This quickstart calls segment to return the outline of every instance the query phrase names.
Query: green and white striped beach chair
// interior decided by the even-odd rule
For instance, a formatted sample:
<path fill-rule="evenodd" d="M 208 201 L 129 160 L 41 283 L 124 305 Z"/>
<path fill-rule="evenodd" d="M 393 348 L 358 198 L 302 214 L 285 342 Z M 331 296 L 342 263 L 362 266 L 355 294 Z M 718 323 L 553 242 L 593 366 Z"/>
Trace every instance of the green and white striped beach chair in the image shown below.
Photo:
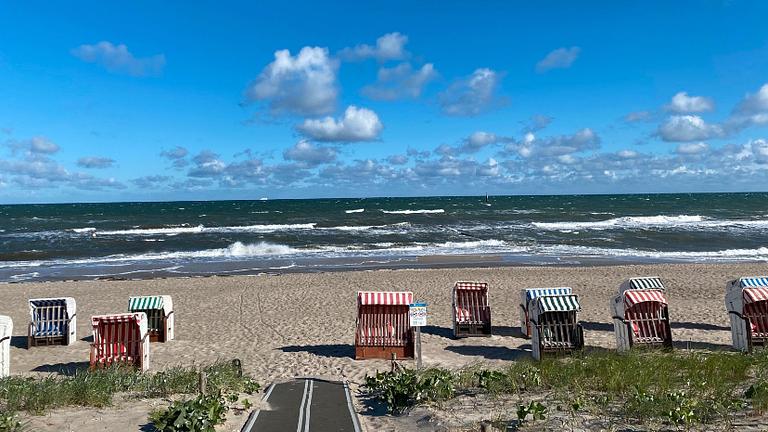
<path fill-rule="evenodd" d="M 149 336 L 150 342 L 166 342 L 174 339 L 174 314 L 172 298 L 168 295 L 157 295 L 155 296 L 138 296 L 129 298 L 129 312 L 143 312 L 147 315 Z"/>
<path fill-rule="evenodd" d="M 584 345 L 583 329 L 578 320 L 577 312 L 581 309 L 577 295 L 570 294 L 566 295 L 538 296 L 531 302 L 529 312 L 532 334 L 532 354 L 535 360 L 540 360 L 545 353 L 566 354 L 582 349 Z"/>

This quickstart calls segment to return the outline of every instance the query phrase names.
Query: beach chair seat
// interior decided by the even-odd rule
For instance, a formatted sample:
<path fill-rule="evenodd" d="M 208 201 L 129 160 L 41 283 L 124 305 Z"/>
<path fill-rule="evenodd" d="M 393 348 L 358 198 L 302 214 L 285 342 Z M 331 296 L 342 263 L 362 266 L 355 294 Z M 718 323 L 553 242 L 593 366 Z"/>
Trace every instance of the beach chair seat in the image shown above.
<path fill-rule="evenodd" d="M 730 316 L 733 344 L 734 348 L 746 352 L 751 352 L 754 346 L 768 346 L 768 276 L 757 276 L 755 277 L 744 277 L 729 282 L 726 286 L 726 308 Z"/>
<path fill-rule="evenodd" d="M 10 375 L 10 346 L 13 330 L 13 323 L 11 317 L 0 315 L 0 379 Z"/>
<path fill-rule="evenodd" d="M 149 370 L 149 356 L 150 350 L 148 330 L 148 320 L 146 314 L 142 312 L 133 312 L 123 314 L 103 315 L 91 317 L 93 332 L 93 342 L 91 346 L 90 363 L 91 367 L 103 367 L 117 364 L 130 365 L 142 371 Z"/>
<path fill-rule="evenodd" d="M 76 341 L 76 302 L 74 298 L 68 297 L 60 298 L 37 298 L 28 300 L 30 319 L 28 330 L 28 348 L 40 345 L 51 345 L 55 344 L 68 345 Z"/>
<path fill-rule="evenodd" d="M 614 323 L 614 328 L 618 351 L 625 351 L 637 345 L 652 347 L 657 346 L 671 348 L 673 344 L 668 309 L 668 304 L 664 290 L 664 285 L 658 277 L 631 278 L 620 286 L 619 293 L 612 301 L 611 305 Z"/>
<path fill-rule="evenodd" d="M 577 313 L 581 309 L 577 295 L 569 295 L 537 296 L 530 304 L 529 311 L 532 334 L 532 354 L 535 360 L 540 360 L 544 354 L 568 354 L 583 348 L 584 344 L 583 328 L 579 322 Z"/>
<path fill-rule="evenodd" d="M 414 354 L 414 339 L 413 330 L 410 326 L 409 315 L 409 306 L 413 300 L 412 292 L 382 292 L 362 291 L 357 293 L 357 315 L 355 337 L 355 359 L 361 359 L 378 358 L 391 359 L 393 355 L 397 358 L 412 358 Z"/>
<path fill-rule="evenodd" d="M 472 282 L 461 281 L 456 282 L 452 290 L 453 319 L 454 337 L 483 336 L 490 336 L 492 332 L 491 317 L 491 308 L 489 304 L 489 293 L 488 284 L 484 282 Z"/>
<path fill-rule="evenodd" d="M 129 312 L 143 312 L 147 315 L 148 329 L 150 342 L 166 342 L 175 339 L 175 321 L 172 298 L 168 295 L 157 295 L 155 296 L 137 296 L 129 298 Z"/>
<path fill-rule="evenodd" d="M 553 288 L 525 288 L 521 290 L 520 315 L 520 330 L 522 335 L 527 338 L 530 338 L 532 334 L 529 313 L 530 306 L 534 299 L 540 296 L 561 295 L 568 295 L 572 294 L 572 288 L 568 287 L 557 287 Z"/>

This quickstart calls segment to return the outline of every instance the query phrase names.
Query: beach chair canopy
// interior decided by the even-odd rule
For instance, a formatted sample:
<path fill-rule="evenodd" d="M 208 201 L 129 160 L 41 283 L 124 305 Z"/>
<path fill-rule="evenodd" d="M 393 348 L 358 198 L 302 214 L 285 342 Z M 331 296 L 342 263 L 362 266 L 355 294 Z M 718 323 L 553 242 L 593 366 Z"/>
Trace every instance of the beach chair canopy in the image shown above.
<path fill-rule="evenodd" d="M 738 283 L 739 287 L 744 288 L 768 287 L 768 276 L 759 276 L 755 277 L 743 277 L 738 279 Z"/>
<path fill-rule="evenodd" d="M 572 288 L 568 287 L 558 287 L 554 288 L 528 288 L 524 290 L 526 299 L 527 303 L 528 302 L 542 296 L 551 296 L 568 295 L 572 294 Z"/>
<path fill-rule="evenodd" d="M 147 315 L 151 341 L 168 341 L 174 339 L 174 325 L 175 319 L 173 315 L 173 306 L 172 297 L 168 295 L 156 295 L 152 296 L 135 296 L 129 298 L 129 306 L 128 310 L 131 312 L 145 312 Z"/>
<path fill-rule="evenodd" d="M 463 281 L 459 281 L 455 283 L 454 288 L 455 290 L 478 291 L 488 291 L 488 283 L 484 282 L 475 282 Z"/>
<path fill-rule="evenodd" d="M 359 291 L 357 296 L 359 305 L 400 305 L 409 306 L 413 301 L 413 296 L 412 292 L 386 292 L 364 291 Z"/>
<path fill-rule="evenodd" d="M 172 309 L 171 296 L 156 295 L 158 296 L 138 296 L 129 298 L 129 311 L 154 310 L 163 310 L 165 314 L 171 313 Z"/>
<path fill-rule="evenodd" d="M 641 303 L 652 302 L 664 304 L 668 304 L 664 293 L 661 289 L 639 289 L 637 290 L 628 290 L 624 292 L 624 300 L 625 308 L 630 308 L 635 305 Z"/>
<path fill-rule="evenodd" d="M 664 290 L 665 287 L 662 281 L 659 277 L 638 277 L 629 279 L 629 282 L 632 289 L 638 290 L 651 289 Z"/>
<path fill-rule="evenodd" d="M 569 294 L 571 295 L 542 296 L 536 297 L 531 307 L 532 311 L 532 315 L 540 314 L 550 312 L 564 312 L 577 311 L 581 310 L 577 295 Z"/>
<path fill-rule="evenodd" d="M 9 317 L 0 315 L 0 378 L 8 376 L 10 373 L 10 345 L 13 329 L 12 319 Z"/>
<path fill-rule="evenodd" d="M 752 288 L 743 288 L 744 300 L 745 304 L 760 302 L 764 301 L 768 301 L 768 287 L 756 287 Z"/>

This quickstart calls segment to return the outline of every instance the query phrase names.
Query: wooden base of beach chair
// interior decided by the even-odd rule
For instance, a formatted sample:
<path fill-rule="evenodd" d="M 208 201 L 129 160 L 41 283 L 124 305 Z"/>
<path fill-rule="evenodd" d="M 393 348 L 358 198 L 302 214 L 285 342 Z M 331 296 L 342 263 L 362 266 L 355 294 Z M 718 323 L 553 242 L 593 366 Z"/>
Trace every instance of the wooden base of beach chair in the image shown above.
<path fill-rule="evenodd" d="M 460 323 L 456 323 L 454 327 L 454 338 L 475 337 L 489 337 L 492 333 L 491 329 L 491 325 L 487 323 L 478 324 Z"/>
<path fill-rule="evenodd" d="M 392 359 L 393 353 L 397 359 L 410 359 L 414 358 L 414 346 L 411 344 L 404 346 L 393 346 L 389 347 L 373 346 L 363 346 L 355 345 L 355 360 L 376 359 L 383 359 L 388 360 Z"/>
<path fill-rule="evenodd" d="M 150 330 L 149 333 L 149 339 L 151 343 L 154 342 L 166 342 L 166 336 L 165 331 L 156 331 Z"/>
<path fill-rule="evenodd" d="M 39 346 L 60 345 L 67 345 L 67 336 L 28 336 L 27 344 L 27 348 Z"/>

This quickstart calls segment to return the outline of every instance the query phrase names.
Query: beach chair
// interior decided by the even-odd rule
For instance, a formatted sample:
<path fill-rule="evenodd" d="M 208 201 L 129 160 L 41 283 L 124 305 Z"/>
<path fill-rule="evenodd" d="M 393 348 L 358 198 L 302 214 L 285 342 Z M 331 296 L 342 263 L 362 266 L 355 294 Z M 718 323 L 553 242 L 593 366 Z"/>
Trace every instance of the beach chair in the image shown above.
<path fill-rule="evenodd" d="M 148 323 L 148 329 L 150 342 L 166 342 L 174 339 L 174 315 L 172 299 L 170 295 L 160 295 L 156 296 L 138 296 L 129 298 L 129 312 L 143 312 L 147 315 Z"/>
<path fill-rule="evenodd" d="M 29 307 L 30 321 L 28 328 L 28 348 L 33 346 L 58 344 L 69 345 L 76 340 L 76 303 L 74 298 L 67 297 L 59 298 L 40 298 L 28 300 Z"/>
<path fill-rule="evenodd" d="M 0 315 L 0 378 L 6 377 L 10 375 L 10 350 L 13 327 L 12 319 L 9 317 Z"/>
<path fill-rule="evenodd" d="M 572 294 L 572 289 L 569 287 L 557 287 L 553 288 L 526 288 L 521 290 L 520 317 L 520 329 L 523 336 L 527 338 L 531 338 L 531 328 L 529 318 L 529 313 L 530 305 L 535 298 L 546 295 L 567 295 Z"/>
<path fill-rule="evenodd" d="M 745 352 L 751 352 L 754 346 L 765 346 L 768 339 L 768 275 L 758 277 L 744 277 L 728 282 L 726 289 L 726 295 L 725 302 L 730 318 L 732 334 L 733 348 Z"/>
<path fill-rule="evenodd" d="M 583 348 L 584 344 L 583 328 L 578 322 L 577 314 L 580 309 L 577 295 L 571 295 L 539 296 L 530 303 L 529 312 L 532 335 L 532 355 L 535 360 L 540 360 L 545 353 L 554 354 L 567 354 Z"/>
<path fill-rule="evenodd" d="M 620 286 L 618 295 L 611 300 L 611 308 L 618 351 L 626 351 L 636 345 L 672 348 L 672 339 L 667 300 L 665 294 L 665 288 L 660 278 L 656 277 L 630 278 Z"/>
<path fill-rule="evenodd" d="M 91 320 L 93 329 L 93 342 L 91 346 L 90 361 L 91 368 L 108 366 L 114 364 L 122 364 L 134 366 L 141 371 L 146 371 L 149 367 L 149 353 L 150 349 L 148 333 L 148 322 L 146 314 L 141 311 L 132 313 L 92 316 Z"/>
<path fill-rule="evenodd" d="M 454 337 L 483 336 L 491 336 L 491 309 L 489 303 L 489 297 L 488 284 L 484 282 L 472 282 L 460 281 L 455 283 L 452 291 L 453 323 Z"/>
<path fill-rule="evenodd" d="M 357 293 L 357 314 L 355 338 L 355 359 L 369 359 L 374 358 L 391 359 L 393 355 L 398 359 L 414 357 L 414 334 L 409 322 L 409 305 L 413 300 L 413 294 L 409 292 L 378 292 L 362 291 Z"/>

